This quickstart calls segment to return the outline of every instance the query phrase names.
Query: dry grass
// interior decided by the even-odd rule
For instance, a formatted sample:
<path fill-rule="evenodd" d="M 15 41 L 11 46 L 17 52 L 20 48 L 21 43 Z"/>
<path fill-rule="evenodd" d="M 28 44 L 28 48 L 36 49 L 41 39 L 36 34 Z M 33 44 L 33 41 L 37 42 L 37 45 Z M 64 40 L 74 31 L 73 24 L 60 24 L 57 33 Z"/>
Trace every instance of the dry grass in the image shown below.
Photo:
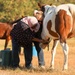
<path fill-rule="evenodd" d="M 60 45 L 58 45 L 57 50 L 56 56 L 55 59 L 55 69 L 53 70 L 49 70 L 50 63 L 51 59 L 51 51 L 46 51 L 48 50 L 46 48 L 44 51 L 45 63 L 46 69 L 45 70 L 41 70 L 38 66 L 38 61 L 37 57 L 33 57 L 33 61 L 32 62 L 34 67 L 35 65 L 36 69 L 37 70 L 28 70 L 24 69 L 23 65 L 24 66 L 25 61 L 24 63 L 24 56 L 22 55 L 20 55 L 20 62 L 21 60 L 20 65 L 21 66 L 23 67 L 22 69 L 18 69 L 14 70 L 9 68 L 4 69 L 0 67 L 0 75 L 75 75 L 75 38 L 74 38 L 72 39 L 67 40 L 70 50 L 69 51 L 69 69 L 65 71 L 62 70 L 63 66 L 63 63 L 64 57 L 62 49 Z M 4 49 L 3 48 L 4 42 L 4 40 L 0 40 L 1 44 L 0 42 L 0 50 Z M 10 49 L 11 47 L 11 40 L 8 46 Z M 50 45 L 50 50 L 51 50 L 52 45 L 52 41 Z"/>

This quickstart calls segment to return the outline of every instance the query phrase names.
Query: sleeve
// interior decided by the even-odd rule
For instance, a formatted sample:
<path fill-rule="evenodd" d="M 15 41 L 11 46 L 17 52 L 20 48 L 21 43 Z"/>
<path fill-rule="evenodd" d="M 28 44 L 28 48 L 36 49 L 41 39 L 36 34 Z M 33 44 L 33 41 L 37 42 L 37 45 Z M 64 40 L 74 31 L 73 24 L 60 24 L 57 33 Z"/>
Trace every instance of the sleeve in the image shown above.
<path fill-rule="evenodd" d="M 40 24 L 38 22 L 37 25 L 34 30 L 35 32 L 39 32 L 38 31 L 40 28 Z"/>

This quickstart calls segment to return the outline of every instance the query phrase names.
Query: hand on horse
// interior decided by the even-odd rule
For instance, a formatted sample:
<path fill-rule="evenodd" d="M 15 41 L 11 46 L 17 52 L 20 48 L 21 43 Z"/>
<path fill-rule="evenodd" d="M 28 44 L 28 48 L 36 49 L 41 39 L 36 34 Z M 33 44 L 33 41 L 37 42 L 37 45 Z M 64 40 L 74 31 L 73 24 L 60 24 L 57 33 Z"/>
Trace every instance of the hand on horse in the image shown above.
<path fill-rule="evenodd" d="M 42 40 L 43 45 L 44 44 L 48 44 L 50 42 L 47 40 Z"/>

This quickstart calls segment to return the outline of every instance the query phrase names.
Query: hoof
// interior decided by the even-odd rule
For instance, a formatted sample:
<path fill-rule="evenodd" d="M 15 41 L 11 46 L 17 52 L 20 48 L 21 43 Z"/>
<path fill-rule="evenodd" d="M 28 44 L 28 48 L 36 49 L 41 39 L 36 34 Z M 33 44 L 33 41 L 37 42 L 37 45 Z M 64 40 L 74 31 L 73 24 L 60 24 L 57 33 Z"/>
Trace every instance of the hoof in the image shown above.
<path fill-rule="evenodd" d="M 50 70 L 54 70 L 54 67 L 50 66 L 49 68 Z"/>

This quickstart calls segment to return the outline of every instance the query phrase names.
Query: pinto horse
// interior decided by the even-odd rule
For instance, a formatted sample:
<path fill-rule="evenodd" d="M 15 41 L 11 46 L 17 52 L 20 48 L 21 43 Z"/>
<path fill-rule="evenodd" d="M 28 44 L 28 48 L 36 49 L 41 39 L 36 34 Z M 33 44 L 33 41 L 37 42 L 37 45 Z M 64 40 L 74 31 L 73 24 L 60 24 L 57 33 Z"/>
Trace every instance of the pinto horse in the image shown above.
<path fill-rule="evenodd" d="M 0 39 L 5 39 L 5 43 L 4 50 L 6 50 L 8 43 L 11 38 L 10 36 L 10 32 L 12 28 L 12 26 L 8 23 L 4 23 L 0 22 Z"/>
<path fill-rule="evenodd" d="M 75 5 L 73 4 L 62 4 L 56 7 L 56 6 L 45 5 L 41 5 L 39 2 L 38 5 L 39 6 L 41 11 L 42 11 L 44 16 L 43 25 L 43 29 L 41 34 L 42 38 L 42 39 L 46 40 L 50 38 L 51 38 L 55 41 L 54 42 L 52 49 L 52 55 L 50 68 L 53 69 L 54 69 L 54 59 L 56 52 L 56 48 L 58 44 L 58 40 L 59 41 L 62 47 L 64 54 L 64 62 L 63 69 L 68 69 L 68 52 L 69 48 L 67 43 L 66 42 L 67 39 L 70 38 L 74 37 L 75 35 Z"/>

